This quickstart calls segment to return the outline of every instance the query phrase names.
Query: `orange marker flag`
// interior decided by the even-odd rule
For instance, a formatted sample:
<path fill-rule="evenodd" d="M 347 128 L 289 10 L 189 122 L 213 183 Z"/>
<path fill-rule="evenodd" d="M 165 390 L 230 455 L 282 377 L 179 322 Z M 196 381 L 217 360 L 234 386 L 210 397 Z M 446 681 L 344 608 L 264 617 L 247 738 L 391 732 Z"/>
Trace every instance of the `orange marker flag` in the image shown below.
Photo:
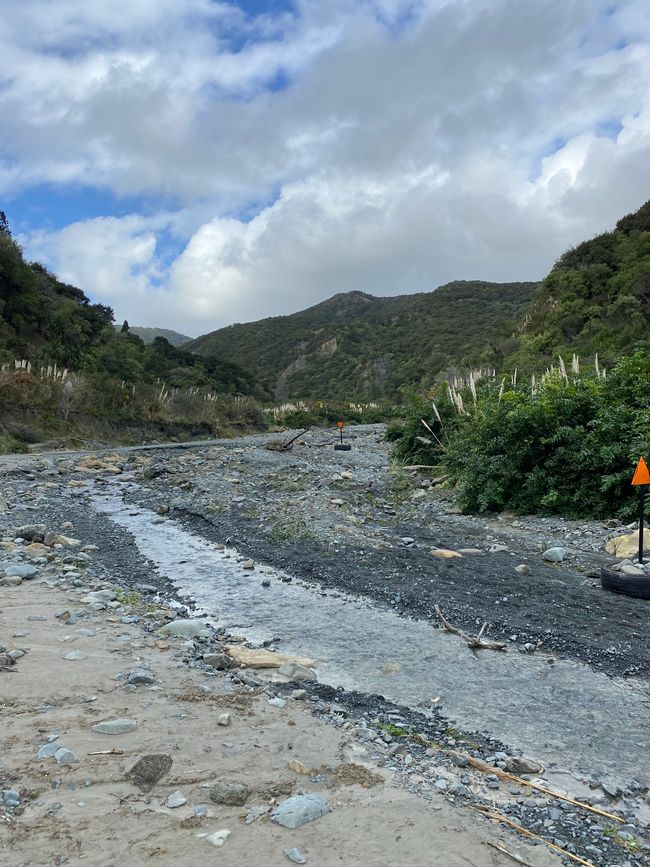
<path fill-rule="evenodd" d="M 343 428 L 344 424 L 343 421 L 339 421 L 338 420 L 337 425 L 339 428 Z"/>
<path fill-rule="evenodd" d="M 650 484 L 650 472 L 646 463 L 643 457 L 641 457 L 636 468 L 631 484 L 634 486 L 646 485 Z"/>

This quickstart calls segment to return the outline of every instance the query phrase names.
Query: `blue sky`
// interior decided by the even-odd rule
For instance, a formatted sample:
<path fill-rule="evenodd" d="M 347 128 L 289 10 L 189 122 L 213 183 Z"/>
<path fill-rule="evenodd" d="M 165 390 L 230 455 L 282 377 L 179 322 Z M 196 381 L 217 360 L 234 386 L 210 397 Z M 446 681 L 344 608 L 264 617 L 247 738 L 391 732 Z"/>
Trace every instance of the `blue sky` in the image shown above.
<path fill-rule="evenodd" d="M 385 295 L 426 290 L 453 279 L 539 279 L 565 248 L 608 227 L 650 197 L 650 24 L 643 0 L 544 0 L 264 0 L 111 0 L 4 1 L 0 32 L 0 202 L 29 258 L 38 259 L 133 323 L 167 326 L 195 335 L 230 323 L 294 311 L 351 288 Z"/>

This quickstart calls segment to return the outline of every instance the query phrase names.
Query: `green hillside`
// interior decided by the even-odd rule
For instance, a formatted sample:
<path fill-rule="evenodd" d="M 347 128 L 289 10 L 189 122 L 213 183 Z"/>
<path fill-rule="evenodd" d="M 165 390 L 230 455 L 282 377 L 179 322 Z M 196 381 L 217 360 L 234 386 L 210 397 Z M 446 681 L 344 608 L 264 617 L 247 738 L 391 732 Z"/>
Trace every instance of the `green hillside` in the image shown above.
<path fill-rule="evenodd" d="M 224 328 L 194 340 L 186 348 L 205 357 L 222 356 L 246 368 L 279 397 L 362 400 L 376 398 L 395 398 L 405 390 L 427 388 L 447 367 L 483 364 L 499 366 L 505 354 L 512 350 L 512 335 L 539 284 L 533 283 L 491 283 L 479 281 L 457 281 L 427 293 L 381 298 L 357 291 L 339 295 L 299 313 Z"/>
<path fill-rule="evenodd" d="M 129 325 L 128 331 L 141 339 L 147 345 L 153 344 L 154 340 L 158 337 L 162 337 L 175 347 L 180 347 L 191 341 L 190 337 L 169 329 L 153 327 L 134 326 Z M 121 331 L 124 326 L 116 323 L 114 328 Z"/>
<path fill-rule="evenodd" d="M 511 366 L 518 365 L 526 369 L 539 368 L 540 363 L 556 360 L 559 354 L 570 358 L 573 351 L 584 357 L 592 357 L 597 353 L 601 362 L 609 366 L 618 358 L 629 353 L 634 345 L 640 342 L 650 345 L 650 201 L 636 212 L 621 219 L 613 231 L 602 234 L 567 251 L 559 260 L 542 284 L 528 311 L 509 359 Z"/>

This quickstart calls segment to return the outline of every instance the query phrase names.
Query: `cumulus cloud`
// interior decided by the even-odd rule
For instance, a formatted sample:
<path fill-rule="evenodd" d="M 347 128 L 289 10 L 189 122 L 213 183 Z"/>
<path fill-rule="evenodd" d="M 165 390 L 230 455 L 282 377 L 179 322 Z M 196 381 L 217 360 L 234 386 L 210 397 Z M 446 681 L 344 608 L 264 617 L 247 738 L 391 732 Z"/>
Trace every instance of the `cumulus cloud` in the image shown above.
<path fill-rule="evenodd" d="M 87 184 L 122 195 L 166 197 L 160 213 L 82 220 L 55 232 L 27 226 L 23 239 L 30 256 L 39 257 L 134 322 L 165 325 L 196 334 L 226 324 L 299 309 L 341 290 L 360 289 L 381 294 L 428 290 L 450 279 L 531 280 L 542 276 L 566 247 L 602 230 L 650 196 L 650 29 L 642 0 L 524 3 L 516 0 L 303 0 L 274 14 L 251 16 L 234 4 L 207 0 L 87 3 L 4 0 L 14 11 L 0 22 L 0 193 L 10 196 L 35 184 Z"/>

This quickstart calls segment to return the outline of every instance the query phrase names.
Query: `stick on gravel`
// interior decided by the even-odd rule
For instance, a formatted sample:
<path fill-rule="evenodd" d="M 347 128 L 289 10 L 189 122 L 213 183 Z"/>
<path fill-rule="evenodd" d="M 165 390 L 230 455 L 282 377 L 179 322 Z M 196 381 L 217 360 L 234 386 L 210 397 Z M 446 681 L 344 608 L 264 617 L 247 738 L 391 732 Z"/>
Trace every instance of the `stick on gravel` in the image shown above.
<path fill-rule="evenodd" d="M 520 785 L 532 788 L 552 797 L 565 801 L 593 813 L 620 823 L 624 823 L 624 819 L 620 817 L 587 804 L 557 793 L 540 785 L 524 779 L 503 770 L 486 764 L 471 756 L 460 753 L 453 754 L 467 760 L 471 766 L 482 772 L 492 774 L 500 778 L 515 782 Z"/>
<path fill-rule="evenodd" d="M 570 859 L 584 867 L 596 867 L 593 863 L 569 852 L 561 847 L 554 844 L 542 837 L 530 831 L 519 825 L 502 814 L 485 807 L 478 805 L 474 805 L 474 809 L 482 815 L 494 821 L 505 824 L 525 836 L 543 843 L 544 845 Z"/>

